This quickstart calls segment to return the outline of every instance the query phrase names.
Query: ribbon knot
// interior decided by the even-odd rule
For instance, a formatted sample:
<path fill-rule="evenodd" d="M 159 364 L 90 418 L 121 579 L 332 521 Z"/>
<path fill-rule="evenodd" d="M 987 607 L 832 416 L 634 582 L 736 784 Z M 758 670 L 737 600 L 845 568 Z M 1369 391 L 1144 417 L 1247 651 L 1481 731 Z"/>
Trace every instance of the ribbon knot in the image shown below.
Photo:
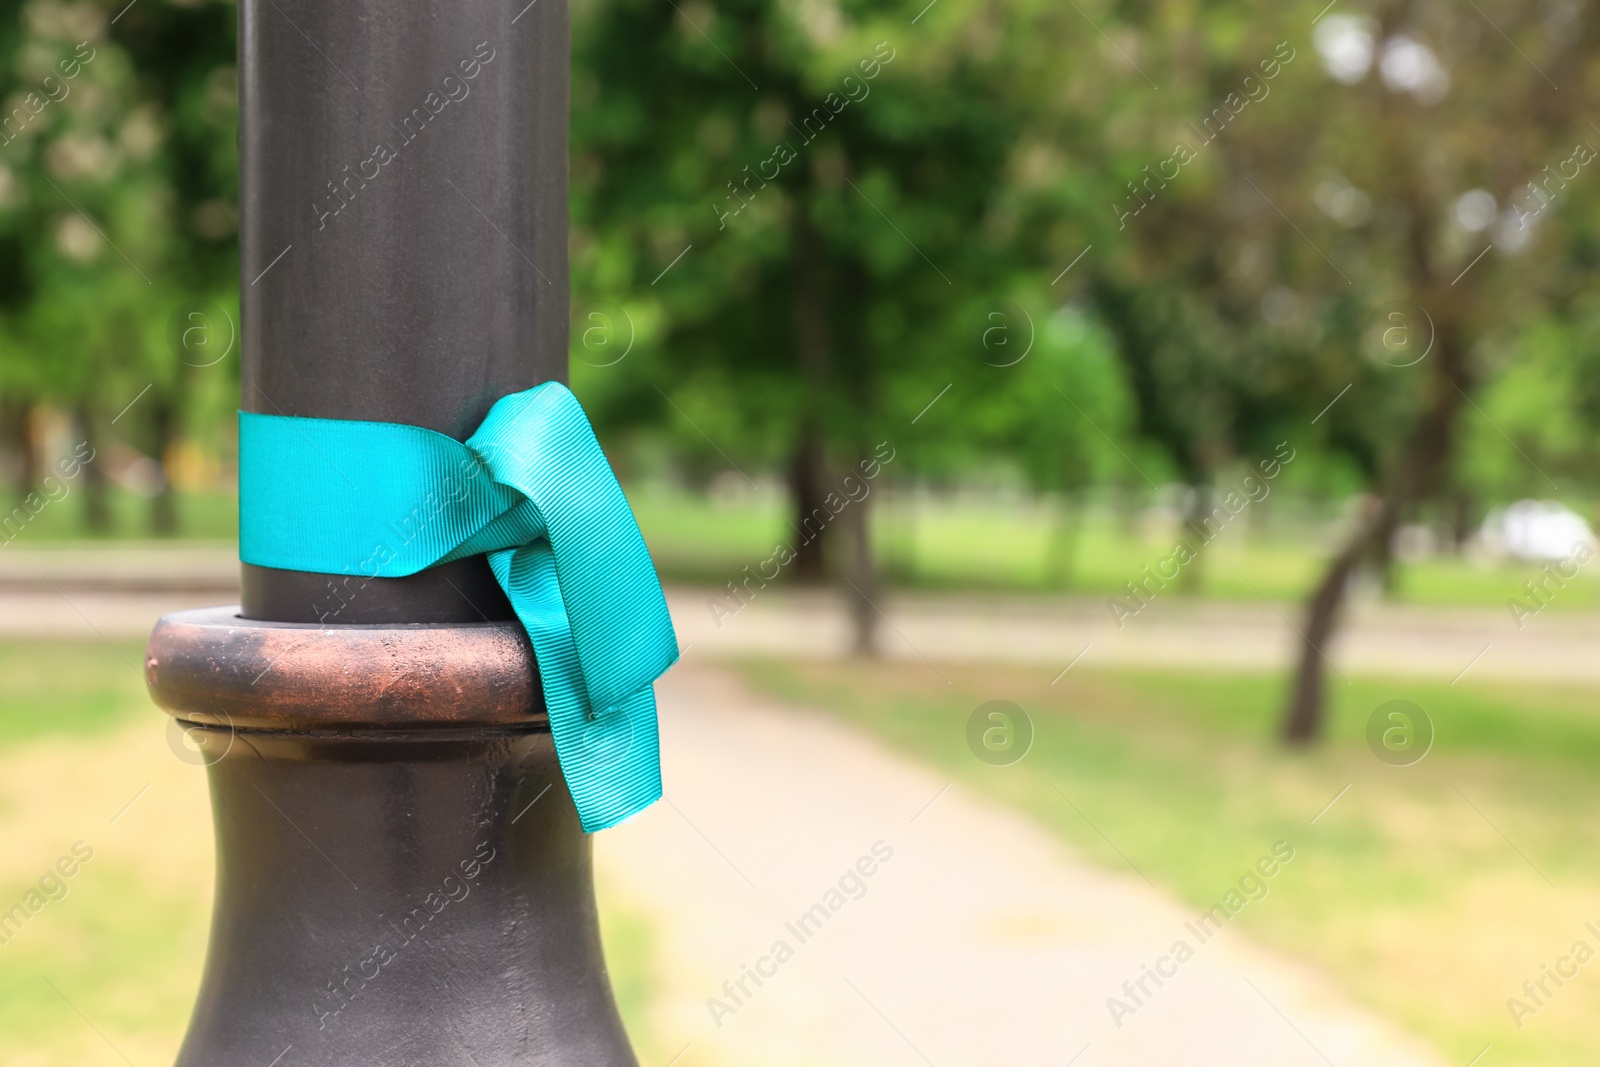
<path fill-rule="evenodd" d="M 501 398 L 466 443 L 421 427 L 392 423 L 304 418 L 240 412 L 240 557 L 256 566 L 371 578 L 404 576 L 453 560 L 483 553 L 534 647 L 558 758 L 585 831 L 605 829 L 642 810 L 662 795 L 653 682 L 677 660 L 678 651 L 663 593 L 636 521 L 578 401 L 564 386 L 553 382 Z"/>

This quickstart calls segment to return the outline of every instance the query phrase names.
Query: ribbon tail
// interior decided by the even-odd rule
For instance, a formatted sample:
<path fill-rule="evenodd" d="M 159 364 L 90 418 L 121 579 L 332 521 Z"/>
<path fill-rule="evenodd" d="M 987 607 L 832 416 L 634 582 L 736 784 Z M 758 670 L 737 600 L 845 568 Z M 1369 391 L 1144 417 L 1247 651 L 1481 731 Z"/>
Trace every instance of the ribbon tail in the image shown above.
<path fill-rule="evenodd" d="M 554 554 L 548 542 L 541 539 L 525 546 L 488 553 L 489 564 L 534 645 L 557 756 L 585 832 L 593 833 L 617 825 L 653 804 L 662 794 L 657 715 L 653 685 L 647 684 L 604 708 L 592 707 L 557 575 Z"/>
<path fill-rule="evenodd" d="M 559 383 L 550 382 L 498 400 L 467 445 L 482 457 L 495 481 L 522 494 L 537 515 L 551 549 L 570 632 L 589 695 L 600 709 L 625 704 L 667 670 L 679 656 L 667 603 L 647 548 L 627 501 L 577 399 Z"/>

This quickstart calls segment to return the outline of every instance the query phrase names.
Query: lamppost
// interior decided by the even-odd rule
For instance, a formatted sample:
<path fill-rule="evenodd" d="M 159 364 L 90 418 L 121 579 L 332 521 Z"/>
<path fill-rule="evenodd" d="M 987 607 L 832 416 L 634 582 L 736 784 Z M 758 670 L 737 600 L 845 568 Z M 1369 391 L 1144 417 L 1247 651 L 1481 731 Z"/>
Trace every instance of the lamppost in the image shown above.
<path fill-rule="evenodd" d="M 530 643 L 481 554 L 396 579 L 243 566 L 241 606 L 167 615 L 151 634 L 146 669 L 154 699 L 187 726 L 208 763 L 217 835 L 217 892 L 208 961 L 180 1065 L 635 1065 L 605 974 L 592 887 L 590 849 L 557 763 Z M 464 440 L 498 398 L 565 375 L 568 331 L 567 244 L 568 15 L 565 0 L 507 4 L 488 0 L 243 0 L 240 11 L 242 410 L 268 415 L 413 424 Z"/>

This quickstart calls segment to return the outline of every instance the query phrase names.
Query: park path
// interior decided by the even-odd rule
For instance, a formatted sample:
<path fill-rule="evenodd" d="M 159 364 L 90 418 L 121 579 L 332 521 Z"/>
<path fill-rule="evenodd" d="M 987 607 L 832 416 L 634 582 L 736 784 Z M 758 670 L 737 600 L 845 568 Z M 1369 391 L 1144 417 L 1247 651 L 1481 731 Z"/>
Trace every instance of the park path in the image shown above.
<path fill-rule="evenodd" d="M 1195 914 L 1138 878 L 1093 868 L 1029 820 L 985 802 L 818 711 L 785 707 L 749 693 L 730 673 L 690 657 L 659 684 L 668 800 L 596 840 L 601 885 L 650 919 L 661 986 L 655 998 L 654 1030 L 673 1067 L 896 1067 L 1063 1067 L 1193 1067 L 1250 1064 L 1299 1067 L 1436 1067 L 1443 1062 L 1427 1046 L 1345 999 L 1310 970 L 1255 948 L 1230 928 L 1213 937 L 1132 1015 L 1114 1023 L 1106 1001 L 1181 938 Z M 736 1000 L 723 987 L 742 978 L 746 964 L 769 974 Z M 818 903 L 837 908 L 804 929 L 788 927 Z M 865 856 L 870 876 L 844 882 L 849 895 L 828 896 Z M 780 964 L 774 945 L 781 940 L 793 951 Z"/>

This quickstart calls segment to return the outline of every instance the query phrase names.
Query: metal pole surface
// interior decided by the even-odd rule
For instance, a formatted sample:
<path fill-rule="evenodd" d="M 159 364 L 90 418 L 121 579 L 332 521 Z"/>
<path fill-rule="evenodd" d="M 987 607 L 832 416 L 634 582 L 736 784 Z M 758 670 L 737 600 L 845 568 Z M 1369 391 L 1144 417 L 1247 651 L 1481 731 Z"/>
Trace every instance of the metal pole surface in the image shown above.
<path fill-rule="evenodd" d="M 498 397 L 565 375 L 568 341 L 567 203 L 569 28 L 566 0 L 421 2 L 415 0 L 244 0 L 241 15 L 240 72 L 242 406 L 252 412 L 410 423 L 465 439 Z M 334 604 L 328 576 L 243 568 L 243 606 L 249 618 L 337 623 L 468 621 L 512 616 L 481 558 L 398 579 L 378 580 Z"/>
<path fill-rule="evenodd" d="M 154 699 L 188 728 L 209 766 L 217 839 L 217 892 L 206 970 L 178 1067 L 276 1065 L 636 1067 L 606 976 L 592 886 L 591 855 L 554 755 L 531 649 L 481 557 L 404 578 L 331 583 L 330 576 L 244 566 L 242 607 L 177 613 L 158 622 L 147 651 L 146 674 Z M 500 396 L 564 375 L 567 347 L 566 191 L 569 33 L 565 0 L 516 3 L 347 0 L 244 0 L 240 19 L 242 407 L 263 413 L 415 423 L 464 440 Z"/>

